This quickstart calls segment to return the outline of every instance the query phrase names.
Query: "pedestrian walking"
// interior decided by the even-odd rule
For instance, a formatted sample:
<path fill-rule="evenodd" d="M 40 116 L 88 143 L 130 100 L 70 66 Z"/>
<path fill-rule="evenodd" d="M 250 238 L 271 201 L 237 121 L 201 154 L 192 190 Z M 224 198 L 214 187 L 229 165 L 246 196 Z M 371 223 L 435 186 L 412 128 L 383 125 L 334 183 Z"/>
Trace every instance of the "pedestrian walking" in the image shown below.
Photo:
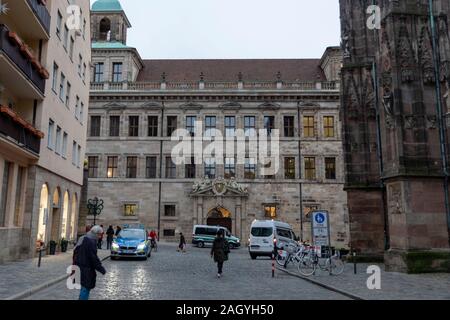
<path fill-rule="evenodd" d="M 99 226 L 102 228 L 102 232 L 101 235 L 98 240 L 98 249 L 102 250 L 100 249 L 102 249 L 103 238 L 104 236 L 103 225 Z"/>
<path fill-rule="evenodd" d="M 180 240 L 178 248 L 179 249 L 176 251 L 180 251 L 184 253 L 187 251 L 185 249 L 186 245 L 186 241 L 184 236 L 183 233 L 180 232 Z"/>
<path fill-rule="evenodd" d="M 90 291 L 95 288 L 96 284 L 97 271 L 104 275 L 106 271 L 97 255 L 97 243 L 103 232 L 103 229 L 99 226 L 93 226 L 86 235 L 80 238 L 74 250 L 73 257 L 73 264 L 77 266 L 80 271 L 81 289 L 79 297 L 79 300 L 89 300 Z"/>
<path fill-rule="evenodd" d="M 119 226 L 116 227 L 115 236 L 117 237 L 121 231 L 123 229 Z"/>
<path fill-rule="evenodd" d="M 107 237 L 107 250 L 110 250 L 111 248 L 114 236 L 115 233 L 113 228 L 112 225 L 110 225 L 106 233 Z"/>
<path fill-rule="evenodd" d="M 228 261 L 228 255 L 230 251 L 229 245 L 227 241 L 224 236 L 224 232 L 223 230 L 219 230 L 213 244 L 211 251 L 211 256 L 217 264 L 218 270 L 217 277 L 220 279 L 223 273 L 223 267 L 224 261 Z"/>

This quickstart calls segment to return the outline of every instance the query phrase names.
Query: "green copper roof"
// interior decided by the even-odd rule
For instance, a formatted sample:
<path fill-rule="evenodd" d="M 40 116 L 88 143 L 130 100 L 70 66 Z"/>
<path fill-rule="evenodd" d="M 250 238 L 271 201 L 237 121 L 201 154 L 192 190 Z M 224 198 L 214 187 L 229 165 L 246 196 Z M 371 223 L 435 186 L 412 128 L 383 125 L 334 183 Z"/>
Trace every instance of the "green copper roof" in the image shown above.
<path fill-rule="evenodd" d="M 92 6 L 92 10 L 90 11 L 99 11 L 103 12 L 105 11 L 110 12 L 119 11 L 123 11 L 123 9 L 119 1 L 120 0 L 97 0 Z"/>
<path fill-rule="evenodd" d="M 92 49 L 122 49 L 131 48 L 127 46 L 120 42 L 93 42 L 92 45 Z"/>

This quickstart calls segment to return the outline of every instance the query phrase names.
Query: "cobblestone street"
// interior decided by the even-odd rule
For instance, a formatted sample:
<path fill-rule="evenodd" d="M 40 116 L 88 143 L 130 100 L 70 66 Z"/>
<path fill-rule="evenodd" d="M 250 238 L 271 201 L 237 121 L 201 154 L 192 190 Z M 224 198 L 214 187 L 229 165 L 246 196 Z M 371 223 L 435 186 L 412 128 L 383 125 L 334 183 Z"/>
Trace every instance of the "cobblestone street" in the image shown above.
<path fill-rule="evenodd" d="M 262 258 L 256 261 L 251 260 L 245 248 L 232 251 L 230 259 L 225 265 L 223 278 L 217 280 L 215 265 L 209 255 L 209 249 L 188 248 L 188 252 L 184 254 L 176 252 L 176 247 L 171 244 L 160 245 L 159 251 L 153 254 L 147 262 L 143 261 L 126 260 L 114 261 L 109 260 L 103 264 L 108 272 L 104 277 L 99 275 L 96 289 L 92 291 L 91 299 L 108 299 L 117 300 L 121 299 L 138 300 L 146 299 L 195 300 L 224 299 L 228 300 L 249 299 L 267 300 L 288 299 L 349 299 L 345 297 L 284 273 L 277 272 L 275 280 L 271 278 L 271 260 Z M 49 299 L 54 300 L 78 298 L 78 290 L 68 290 L 64 282 L 31 296 L 30 299 Z"/>

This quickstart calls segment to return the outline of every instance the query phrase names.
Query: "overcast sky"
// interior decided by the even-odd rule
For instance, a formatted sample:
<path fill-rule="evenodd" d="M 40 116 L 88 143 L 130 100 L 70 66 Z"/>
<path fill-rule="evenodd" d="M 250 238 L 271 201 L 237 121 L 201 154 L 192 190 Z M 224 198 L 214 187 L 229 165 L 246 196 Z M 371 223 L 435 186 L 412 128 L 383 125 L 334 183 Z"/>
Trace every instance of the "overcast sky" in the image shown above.
<path fill-rule="evenodd" d="M 334 0 L 140 0 L 120 0 L 132 26 L 128 33 L 128 45 L 136 47 L 144 59 L 178 59 L 187 58 L 191 59 L 261 58 L 320 58 L 327 46 L 339 45 L 340 40 L 339 13 L 338 1 Z"/>

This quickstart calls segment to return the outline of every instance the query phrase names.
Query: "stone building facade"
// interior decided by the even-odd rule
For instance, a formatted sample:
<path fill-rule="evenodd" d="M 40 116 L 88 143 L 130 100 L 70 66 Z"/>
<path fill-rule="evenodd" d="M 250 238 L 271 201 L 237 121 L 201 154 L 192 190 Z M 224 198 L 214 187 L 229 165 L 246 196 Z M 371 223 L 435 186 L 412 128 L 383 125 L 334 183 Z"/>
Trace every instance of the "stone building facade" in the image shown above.
<path fill-rule="evenodd" d="M 384 256 L 387 268 L 391 270 L 414 272 L 449 271 L 450 251 L 450 209 L 448 199 L 448 92 L 450 75 L 449 62 L 449 26 L 450 5 L 448 1 L 411 0 L 397 1 L 380 0 L 372 1 L 341 0 L 342 40 L 344 55 L 344 65 L 342 71 L 342 107 L 341 114 L 344 130 L 344 151 L 352 247 L 359 249 L 363 254 Z M 367 9 L 374 4 L 380 7 L 381 28 L 369 28 Z"/>
<path fill-rule="evenodd" d="M 143 224 L 148 228 L 158 230 L 162 240 L 176 240 L 180 231 L 190 238 L 194 224 L 225 225 L 246 244 L 252 221 L 256 219 L 276 219 L 291 223 L 296 233 L 307 241 L 311 236 L 309 217 L 312 210 L 328 210 L 331 217 L 332 244 L 337 247 L 348 247 L 349 238 L 347 204 L 344 180 L 341 126 L 339 111 L 340 100 L 339 73 L 343 56 L 339 48 L 328 48 L 322 59 L 288 60 L 142 60 L 136 49 L 126 46 L 126 32 L 128 19 L 118 3 L 112 8 L 107 6 L 111 1 L 100 0 L 95 3 L 91 14 L 93 48 L 92 53 L 93 68 L 89 112 L 87 157 L 89 179 L 87 193 L 89 198 L 98 197 L 104 200 L 104 211 L 98 218 L 99 223 L 106 225 Z M 216 164 L 208 156 L 193 166 L 189 156 L 185 164 L 173 164 L 172 152 L 179 142 L 171 139 L 172 131 L 176 128 L 194 132 L 194 123 L 202 122 L 204 129 L 217 130 L 215 135 L 234 136 L 237 129 L 244 130 L 248 136 L 262 137 L 258 130 L 268 131 L 279 130 L 279 170 L 270 176 L 263 175 L 260 170 L 265 167 L 246 150 L 234 149 L 233 156 L 216 155 Z M 200 142 L 204 149 L 213 142 L 208 140 L 211 134 L 206 133 L 205 141 Z M 237 164 L 240 155 L 247 160 Z M 87 216 L 87 223 L 92 222 L 92 216 Z"/>

